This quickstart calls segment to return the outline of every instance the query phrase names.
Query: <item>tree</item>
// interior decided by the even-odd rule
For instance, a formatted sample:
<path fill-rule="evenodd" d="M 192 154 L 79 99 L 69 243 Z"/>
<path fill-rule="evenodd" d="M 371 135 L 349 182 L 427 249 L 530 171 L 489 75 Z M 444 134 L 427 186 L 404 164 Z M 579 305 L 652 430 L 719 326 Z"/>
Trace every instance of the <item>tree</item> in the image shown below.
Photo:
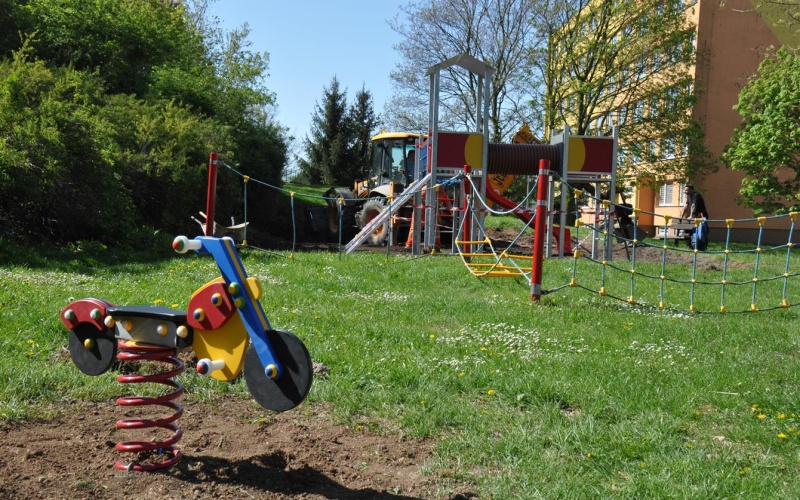
<path fill-rule="evenodd" d="M 697 99 L 691 69 L 698 61 L 694 45 L 695 27 L 685 14 L 683 1 L 642 0 L 618 0 L 610 3 L 591 0 L 575 0 L 568 2 L 549 2 L 537 18 L 538 45 L 531 51 L 531 64 L 547 87 L 543 101 L 545 121 L 544 137 L 567 124 L 578 134 L 607 134 L 614 124 L 620 125 L 620 175 L 630 172 L 654 181 L 697 176 L 713 167 L 706 152 L 702 127 L 692 119 L 691 109 Z"/>
<path fill-rule="evenodd" d="M 310 136 L 305 137 L 304 147 L 307 158 L 300 160 L 300 167 L 308 182 L 314 184 L 347 185 L 353 179 L 345 179 L 342 173 L 348 171 L 349 151 L 352 134 L 347 112 L 347 105 L 346 88 L 341 90 L 339 80 L 334 76 L 328 86 L 324 87 L 322 101 L 315 104 L 315 113 L 312 117 Z"/>
<path fill-rule="evenodd" d="M 134 2 L 121 2 L 117 0 L 97 0 L 89 2 L 81 0 L 30 0 L 22 6 L 23 29 L 29 33 L 38 33 L 33 45 L 40 57 L 60 66 L 72 65 L 76 70 L 96 70 L 108 84 L 110 93 L 133 93 L 142 97 L 151 82 L 153 69 L 165 64 L 173 64 L 178 61 L 196 59 L 202 50 L 202 44 L 187 27 L 184 9 L 159 0 L 142 0 Z"/>
<path fill-rule="evenodd" d="M 394 86 L 394 94 L 384 113 L 389 125 L 399 130 L 418 131 L 428 129 L 429 80 L 425 72 L 429 67 L 459 54 L 466 53 L 492 66 L 489 121 L 491 140 L 498 142 L 508 137 L 524 123 L 532 123 L 535 119 L 528 99 L 533 87 L 526 69 L 526 55 L 533 29 L 530 22 L 536 3 L 516 0 L 435 0 L 431 1 L 412 1 L 402 9 L 406 20 L 395 18 L 390 24 L 391 28 L 403 37 L 396 47 L 400 54 L 401 61 L 391 75 Z M 456 67 L 443 71 L 440 87 L 441 111 L 440 120 L 443 127 L 458 129 L 476 129 L 474 106 L 478 92 L 477 79 Z"/>
<path fill-rule="evenodd" d="M 190 214 L 204 205 L 208 151 L 218 151 L 225 162 L 258 179 L 279 184 L 290 138 L 274 118 L 275 97 L 264 84 L 268 68 L 268 54 L 250 51 L 246 27 L 227 34 L 187 10 L 184 2 L 160 0 L 125 1 L 31 0 L 24 2 L 0 1 L 0 19 L 15 30 L 16 41 L 0 36 L 0 49 L 5 57 L 0 62 L 0 173 L 0 230 L 10 237 L 58 242 L 86 239 L 117 242 L 134 239 L 144 226 L 170 233 L 186 231 Z M 243 206 L 242 180 L 221 177 L 218 183 L 218 214 L 240 213 Z M 253 225 L 266 227 L 274 197 L 257 197 L 250 201 Z"/>
<path fill-rule="evenodd" d="M 354 103 L 348 108 L 347 101 L 347 89 L 341 89 L 338 79 L 334 75 L 328 87 L 324 87 L 322 102 L 316 104 L 310 134 L 304 141 L 305 158 L 298 159 L 298 164 L 301 172 L 298 181 L 314 184 L 323 184 L 343 186 L 351 186 L 356 179 L 362 179 L 369 169 L 372 156 L 371 139 L 377 125 L 377 118 L 373 110 L 372 95 L 364 86 L 356 93 Z"/>
<path fill-rule="evenodd" d="M 762 62 L 757 73 L 740 92 L 738 103 L 735 108 L 742 117 L 742 125 L 735 130 L 730 142 L 723 152 L 723 162 L 732 169 L 745 172 L 738 202 L 754 210 L 755 215 L 783 213 L 800 210 L 800 99 L 800 57 L 783 48 Z"/>
<path fill-rule="evenodd" d="M 363 87 L 355 94 L 355 101 L 350 109 L 349 116 L 353 137 L 353 142 L 351 146 L 351 165 L 343 173 L 343 177 L 350 180 L 347 184 L 351 184 L 357 178 L 364 179 L 369 171 L 372 158 L 372 137 L 377 127 L 377 118 L 374 112 L 371 93 Z"/>

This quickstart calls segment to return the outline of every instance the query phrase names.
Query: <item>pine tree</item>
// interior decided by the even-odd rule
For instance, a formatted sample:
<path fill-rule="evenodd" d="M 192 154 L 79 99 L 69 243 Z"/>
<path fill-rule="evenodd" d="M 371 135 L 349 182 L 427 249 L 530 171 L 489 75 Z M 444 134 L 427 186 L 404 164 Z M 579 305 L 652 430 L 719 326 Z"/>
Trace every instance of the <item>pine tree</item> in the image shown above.
<path fill-rule="evenodd" d="M 304 141 L 305 158 L 299 159 L 299 165 L 305 181 L 311 184 L 324 184 L 351 187 L 355 179 L 362 178 L 369 167 L 371 159 L 371 137 L 376 127 L 377 119 L 373 109 L 372 94 L 363 87 L 356 95 L 354 104 L 348 109 L 346 93 L 348 89 L 341 89 L 338 79 L 334 76 L 328 86 L 324 88 L 322 102 L 316 106 L 310 134 Z"/>
<path fill-rule="evenodd" d="M 352 167 L 343 173 L 343 177 L 352 183 L 356 178 L 365 179 L 370 167 L 372 156 L 371 138 L 376 129 L 377 123 L 377 118 L 374 112 L 371 93 L 363 87 L 355 96 L 355 101 L 350 110 L 349 116 L 352 126 L 353 142 L 351 149 Z"/>
<path fill-rule="evenodd" d="M 304 143 L 306 158 L 299 160 L 300 168 L 307 180 L 312 184 L 337 184 L 339 180 L 337 173 L 342 171 L 348 160 L 348 155 L 350 131 L 347 109 L 346 87 L 343 91 L 338 80 L 335 75 L 328 86 L 324 88 L 322 101 L 315 106 L 315 113 L 312 117 L 312 124 L 310 135 L 305 138 Z"/>

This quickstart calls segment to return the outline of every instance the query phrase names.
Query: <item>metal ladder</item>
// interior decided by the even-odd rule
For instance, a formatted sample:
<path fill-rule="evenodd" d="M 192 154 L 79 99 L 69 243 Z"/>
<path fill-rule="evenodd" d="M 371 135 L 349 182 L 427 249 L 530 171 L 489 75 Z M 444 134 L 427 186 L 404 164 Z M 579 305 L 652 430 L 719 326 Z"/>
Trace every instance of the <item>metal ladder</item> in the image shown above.
<path fill-rule="evenodd" d="M 363 227 L 359 233 L 349 242 L 345 245 L 346 254 L 349 254 L 356 250 L 372 233 L 402 206 L 417 192 L 422 190 L 433 174 L 429 173 L 411 184 L 386 207 L 379 214 Z"/>

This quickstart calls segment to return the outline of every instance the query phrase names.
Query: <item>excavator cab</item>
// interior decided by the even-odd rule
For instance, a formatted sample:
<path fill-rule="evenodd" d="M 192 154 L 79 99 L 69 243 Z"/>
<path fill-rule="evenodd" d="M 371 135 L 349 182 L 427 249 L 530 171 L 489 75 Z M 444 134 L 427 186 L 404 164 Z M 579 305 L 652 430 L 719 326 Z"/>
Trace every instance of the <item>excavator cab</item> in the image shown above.
<path fill-rule="evenodd" d="M 411 133 L 390 133 L 384 132 L 372 137 L 373 153 L 372 163 L 368 178 L 369 197 L 379 195 L 387 197 L 401 191 L 414 180 L 414 168 L 416 163 L 412 155 L 408 154 L 415 150 L 415 142 L 419 136 Z M 390 183 L 394 183 L 394 188 L 392 193 Z"/>

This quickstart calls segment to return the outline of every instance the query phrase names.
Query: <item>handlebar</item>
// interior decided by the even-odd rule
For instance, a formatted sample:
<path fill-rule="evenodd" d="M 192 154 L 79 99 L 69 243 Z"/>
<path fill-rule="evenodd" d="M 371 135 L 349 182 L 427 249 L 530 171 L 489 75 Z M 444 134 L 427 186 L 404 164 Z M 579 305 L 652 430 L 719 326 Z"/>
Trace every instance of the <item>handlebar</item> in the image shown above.
<path fill-rule="evenodd" d="M 173 241 L 172 246 L 174 250 L 178 253 L 183 254 L 191 250 L 197 251 L 202 249 L 202 242 L 195 239 L 191 240 L 184 236 L 177 236 Z"/>

